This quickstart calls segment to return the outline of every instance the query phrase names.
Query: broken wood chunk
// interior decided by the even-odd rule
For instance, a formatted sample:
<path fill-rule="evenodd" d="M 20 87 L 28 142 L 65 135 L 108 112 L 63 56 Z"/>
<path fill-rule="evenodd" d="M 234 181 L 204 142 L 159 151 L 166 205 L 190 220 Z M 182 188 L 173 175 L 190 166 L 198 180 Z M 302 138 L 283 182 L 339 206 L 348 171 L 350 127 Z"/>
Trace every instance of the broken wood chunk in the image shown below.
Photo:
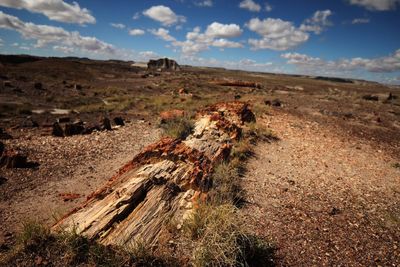
<path fill-rule="evenodd" d="M 193 133 L 184 140 L 180 140 L 166 137 L 147 147 L 119 170 L 105 185 L 91 194 L 84 203 L 66 215 L 52 227 L 54 231 L 64 230 L 76 232 L 105 245 L 128 245 L 137 240 L 141 240 L 151 245 L 156 244 L 159 236 L 163 230 L 163 224 L 172 218 L 182 221 L 198 202 L 205 199 L 212 185 L 211 174 L 214 167 L 223 160 L 228 158 L 233 142 L 240 136 L 241 130 L 240 126 L 246 121 L 255 120 L 254 114 L 250 111 L 246 103 L 238 102 L 228 102 L 210 106 L 198 112 Z"/>

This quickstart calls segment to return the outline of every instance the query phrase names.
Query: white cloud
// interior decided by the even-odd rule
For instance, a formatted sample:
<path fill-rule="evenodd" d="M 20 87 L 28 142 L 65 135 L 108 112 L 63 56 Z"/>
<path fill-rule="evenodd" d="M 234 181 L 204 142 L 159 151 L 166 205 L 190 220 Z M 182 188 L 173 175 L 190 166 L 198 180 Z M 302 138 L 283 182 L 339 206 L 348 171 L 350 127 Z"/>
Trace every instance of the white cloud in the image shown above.
<path fill-rule="evenodd" d="M 147 10 L 143 11 L 143 15 L 144 15 L 152 19 L 160 22 L 165 26 L 170 26 L 174 24 L 186 22 L 186 18 L 183 16 L 176 15 L 170 8 L 162 5 L 157 5 L 159 6 L 153 6 Z"/>
<path fill-rule="evenodd" d="M 366 24 L 370 22 L 370 19 L 366 18 L 357 18 L 353 19 L 351 23 L 354 24 Z"/>
<path fill-rule="evenodd" d="M 240 2 L 239 7 L 243 9 L 246 9 L 253 12 L 257 12 L 261 11 L 261 6 L 253 1 L 254 0 L 242 0 L 244 1 Z"/>
<path fill-rule="evenodd" d="M 348 0 L 350 4 L 360 6 L 372 11 L 385 11 L 392 10 L 396 9 L 396 7 L 400 2 L 400 0 Z"/>
<path fill-rule="evenodd" d="M 129 35 L 135 36 L 144 35 L 145 33 L 145 31 L 141 29 L 130 29 L 129 31 Z"/>
<path fill-rule="evenodd" d="M 238 25 L 234 24 L 222 24 L 217 22 L 213 22 L 213 23 L 209 25 L 204 33 L 202 33 L 200 27 L 195 27 L 193 31 L 186 33 L 186 41 L 176 41 L 171 44 L 176 47 L 180 47 L 183 54 L 192 56 L 200 52 L 210 49 L 210 47 L 227 48 L 241 48 L 244 46 L 241 43 L 228 40 L 226 39 L 229 38 L 237 37 L 241 35 L 242 31 Z"/>
<path fill-rule="evenodd" d="M 332 14 L 333 13 L 329 10 L 325 10 L 321 11 L 317 10 L 311 18 L 305 20 L 305 21 L 300 27 L 301 30 L 310 32 L 314 32 L 315 34 L 319 34 L 323 31 L 325 27 L 333 25 L 332 24 L 328 19 Z"/>
<path fill-rule="evenodd" d="M 140 18 L 140 13 L 138 12 L 136 12 L 132 17 L 133 20 L 136 20 Z"/>
<path fill-rule="evenodd" d="M 204 7 L 212 7 L 213 5 L 213 1 L 211 0 L 202 0 L 204 1 L 195 2 L 196 7 L 197 6 Z"/>
<path fill-rule="evenodd" d="M 120 23 L 110 23 L 111 26 L 115 28 L 122 29 L 124 29 L 126 26 L 124 24 Z"/>
<path fill-rule="evenodd" d="M 77 2 L 72 2 L 72 4 L 67 3 L 62 0 L 1 0 L 0 5 L 2 6 L 19 9 L 25 9 L 29 11 L 35 13 L 39 13 L 47 16 L 50 20 L 61 21 L 59 22 L 82 24 L 90 23 L 92 24 L 96 22 L 96 19 L 91 15 L 89 10 L 85 8 L 81 8 Z"/>
<path fill-rule="evenodd" d="M 248 41 L 254 50 L 263 49 L 269 49 L 281 51 L 293 48 L 305 42 L 309 39 L 309 34 L 297 28 L 290 22 L 279 19 L 275 19 L 269 18 L 262 20 L 257 18 L 253 18 L 246 25 L 250 30 L 255 32 L 262 36 L 262 39 L 249 39 Z"/>
<path fill-rule="evenodd" d="M 74 47 L 89 52 L 107 54 L 115 54 L 116 50 L 112 45 L 97 39 L 98 38 L 92 37 L 82 36 L 76 31 L 69 32 L 60 27 L 57 27 L 45 25 L 39 25 L 28 22 L 24 22 L 14 16 L 6 14 L 0 11 L 0 28 L 18 31 L 25 39 L 31 39 L 36 40 L 36 48 L 44 47 L 50 44 L 62 44 L 63 46 Z"/>
<path fill-rule="evenodd" d="M 200 57 L 190 56 L 185 55 L 179 60 L 184 64 L 188 64 L 197 66 L 216 67 L 220 67 L 230 69 L 237 69 L 251 71 L 273 71 L 273 62 L 257 62 L 251 59 L 244 59 L 237 61 L 221 61 L 214 58 L 208 58 L 208 59 Z"/>
<path fill-rule="evenodd" d="M 265 4 L 265 11 L 268 12 L 272 11 L 272 6 L 270 4 L 266 3 Z"/>
<path fill-rule="evenodd" d="M 250 30 L 259 34 L 263 38 L 259 39 L 250 38 L 248 42 L 253 50 L 264 49 L 268 49 L 280 51 L 291 49 L 307 41 L 310 36 L 309 31 L 317 34 L 321 33 L 326 27 L 333 24 L 328 19 L 332 12 L 328 9 L 323 11 L 316 11 L 311 18 L 305 20 L 303 24 L 299 27 L 297 27 L 291 22 L 279 19 L 269 18 L 262 20 L 255 18 L 251 19 L 246 25 Z"/>
<path fill-rule="evenodd" d="M 216 22 L 214 22 L 208 26 L 206 31 L 205 34 L 210 37 L 221 38 L 230 38 L 240 36 L 242 33 L 242 31 L 238 25 L 234 24 L 223 24 Z"/>
<path fill-rule="evenodd" d="M 70 54 L 75 51 L 74 50 L 72 47 L 63 46 L 55 45 L 57 46 L 53 46 L 53 48 L 56 52 L 57 51 L 67 54 Z"/>
<path fill-rule="evenodd" d="M 159 28 L 158 30 L 153 29 L 149 30 L 152 34 L 166 41 L 175 41 L 176 39 L 169 34 L 169 30 L 163 28 Z"/>
<path fill-rule="evenodd" d="M 212 42 L 212 46 L 223 48 L 241 48 L 244 46 L 241 43 L 230 41 L 226 39 L 222 38 L 218 39 L 217 39 Z"/>
<path fill-rule="evenodd" d="M 143 52 L 139 52 L 139 60 L 144 61 L 148 61 L 150 59 L 160 58 L 160 57 L 156 52 L 152 51 L 141 51 Z"/>
<path fill-rule="evenodd" d="M 369 59 L 365 58 L 360 58 L 342 59 L 334 61 L 328 61 L 318 58 L 307 56 L 309 55 L 294 53 L 285 53 L 280 56 L 288 60 L 287 63 L 296 65 L 301 68 L 310 70 L 315 71 L 324 70 L 349 71 L 358 69 L 362 69 L 366 70 L 370 72 L 392 72 L 400 70 L 400 48 L 391 55 L 383 57 Z"/>

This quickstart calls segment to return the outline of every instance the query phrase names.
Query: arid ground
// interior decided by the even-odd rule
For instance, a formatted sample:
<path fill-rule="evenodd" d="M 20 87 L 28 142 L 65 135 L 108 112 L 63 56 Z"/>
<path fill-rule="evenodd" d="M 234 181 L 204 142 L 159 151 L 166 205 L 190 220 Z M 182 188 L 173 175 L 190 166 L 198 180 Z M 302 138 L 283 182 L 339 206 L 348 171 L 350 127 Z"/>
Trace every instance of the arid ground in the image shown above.
<path fill-rule="evenodd" d="M 8 251 L 14 243 L 23 223 L 34 219 L 49 225 L 81 202 L 145 146 L 159 139 L 164 134 L 159 127 L 159 112 L 179 108 L 190 114 L 201 107 L 221 101 L 239 100 L 250 103 L 258 122 L 275 133 L 277 140 L 269 142 L 258 142 L 241 181 L 245 194 L 245 205 L 239 209 L 249 230 L 274 244 L 277 266 L 400 266 L 400 88 L 366 81 L 283 75 L 183 66 L 180 72 L 148 73 L 145 68 L 133 67 L 128 62 L 110 61 L 96 61 L 72 58 L 39 58 L 23 56 L 0 56 L 0 127 L 13 138 L 1 140 L 7 148 L 18 149 L 27 153 L 29 161 L 37 163 L 37 167 L 20 169 L 0 168 L 0 254 Z M 88 124 L 96 124 L 104 117 L 118 117 L 125 119 L 125 126 L 114 126 L 112 131 L 95 131 L 91 134 L 57 137 L 51 135 L 53 123 L 59 118 L 80 119 Z M 229 86 L 217 85 L 220 80 L 244 81 L 258 83 L 256 87 Z M 69 194 L 75 194 L 71 199 L 64 198 Z"/>

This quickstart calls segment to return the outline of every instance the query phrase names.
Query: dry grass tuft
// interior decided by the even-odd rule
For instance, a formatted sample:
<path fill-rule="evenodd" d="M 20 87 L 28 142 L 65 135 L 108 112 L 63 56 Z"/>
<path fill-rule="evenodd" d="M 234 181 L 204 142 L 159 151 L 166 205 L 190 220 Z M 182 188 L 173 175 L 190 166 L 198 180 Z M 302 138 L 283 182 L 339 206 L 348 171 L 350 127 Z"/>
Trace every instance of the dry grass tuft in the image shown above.
<path fill-rule="evenodd" d="M 188 136 L 190 135 L 193 129 L 194 125 L 193 121 L 190 118 L 186 117 L 180 117 L 182 118 L 178 118 L 172 119 L 160 124 L 160 126 L 164 131 L 165 134 L 171 137 L 183 140 Z"/>

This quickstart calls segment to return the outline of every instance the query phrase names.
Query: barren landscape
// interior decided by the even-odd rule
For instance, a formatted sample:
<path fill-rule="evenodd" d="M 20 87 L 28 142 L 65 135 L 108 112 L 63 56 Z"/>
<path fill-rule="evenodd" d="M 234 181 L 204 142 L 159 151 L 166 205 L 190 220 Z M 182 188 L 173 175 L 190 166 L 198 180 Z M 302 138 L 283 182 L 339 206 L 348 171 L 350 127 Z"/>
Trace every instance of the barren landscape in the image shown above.
<path fill-rule="evenodd" d="M 28 165 L 18 169 L 3 164 L 0 177 L 0 252 L 5 258 L 13 250 L 23 225 L 30 220 L 51 226 L 80 204 L 147 146 L 157 141 L 162 136 L 171 135 L 161 120 L 168 120 L 172 110 L 179 110 L 193 118 L 195 112 L 216 103 L 234 101 L 249 104 L 259 126 L 269 130 L 272 137 L 253 142 L 240 172 L 240 191 L 244 193 L 237 212 L 244 221 L 243 225 L 252 234 L 271 244 L 274 252 L 255 267 L 273 264 L 279 266 L 396 266 L 400 264 L 400 89 L 366 81 L 295 76 L 182 66 L 180 71 L 165 72 L 149 71 L 144 68 L 130 66 L 130 62 L 100 61 L 72 58 L 44 58 L 24 56 L 1 56 L 0 125 L 2 129 L 1 139 L 6 151 L 14 150 L 27 156 Z M 187 265 L 191 256 L 181 247 L 189 241 L 179 236 L 182 227 L 178 224 L 173 231 L 163 235 L 159 244 L 177 244 L 173 246 L 166 245 L 169 255 L 175 255 L 177 263 Z M 60 137 L 54 135 L 54 123 L 65 121 L 71 123 L 79 119 L 83 121 L 85 129 L 94 128 L 89 133 Z M 51 256 L 41 254 L 29 259 L 41 264 L 58 265 Z M 104 118 L 111 118 L 112 130 L 103 130 Z M 124 125 L 116 125 L 115 117 L 123 118 Z M 29 265 L 29 260 L 22 258 L 19 263 Z M 16 261 L 10 260 L 6 265 L 13 265 Z"/>

